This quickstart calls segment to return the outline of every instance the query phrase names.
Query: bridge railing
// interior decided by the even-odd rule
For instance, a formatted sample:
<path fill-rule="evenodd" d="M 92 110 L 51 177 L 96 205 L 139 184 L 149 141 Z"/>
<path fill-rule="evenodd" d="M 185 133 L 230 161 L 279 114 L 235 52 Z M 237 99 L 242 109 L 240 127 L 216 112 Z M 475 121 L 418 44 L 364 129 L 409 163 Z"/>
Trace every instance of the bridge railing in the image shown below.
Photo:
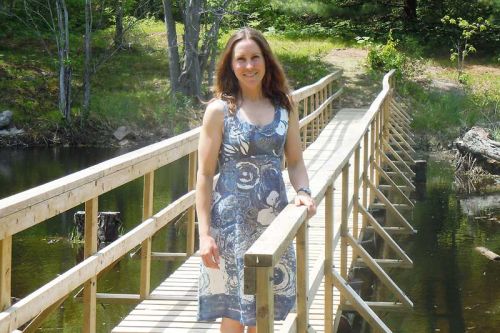
<path fill-rule="evenodd" d="M 96 332 L 96 301 L 109 302 L 115 298 L 124 301 L 136 302 L 150 295 L 150 261 L 156 257 L 179 259 L 187 258 L 195 252 L 195 210 L 196 155 L 200 129 L 196 128 L 185 133 L 120 156 L 37 187 L 0 200 L 0 311 L 0 332 L 12 332 L 23 326 L 23 332 L 32 331 L 76 289 L 83 285 L 84 332 Z M 12 239 L 18 233 L 83 203 L 85 204 L 84 251 L 84 260 L 14 304 L 11 303 Z M 144 178 L 143 205 L 143 217 L 141 223 L 114 242 L 97 252 L 98 198 L 105 193 L 140 177 Z M 333 102 L 337 100 L 343 90 L 339 81 L 342 71 L 336 71 L 312 85 L 299 89 L 292 94 L 301 115 L 301 134 L 304 147 L 313 142 L 334 114 Z M 97 294 L 98 275 L 140 244 L 141 246 L 140 290 L 138 294 Z M 188 192 L 157 212 L 153 213 L 153 201 L 154 175 L 156 170 L 185 156 L 189 156 Z M 187 210 L 187 226 L 186 253 L 151 253 L 152 236 L 172 222 Z"/>
<path fill-rule="evenodd" d="M 304 206 L 297 207 L 291 203 L 286 207 L 245 254 L 245 293 L 256 295 L 257 307 L 257 331 L 261 333 L 274 332 L 273 270 L 286 249 L 295 239 L 296 245 L 297 266 L 296 271 L 297 302 L 296 312 L 289 315 L 283 324 L 293 332 L 308 332 L 308 310 L 323 278 L 325 287 L 324 316 L 324 332 L 333 332 L 333 285 L 340 291 L 341 304 L 348 304 L 362 315 L 377 331 L 390 332 L 387 327 L 366 303 L 347 285 L 348 259 L 348 245 L 362 257 L 366 259 L 369 265 L 397 296 L 403 306 L 412 306 L 411 302 L 404 295 L 381 270 L 375 260 L 366 256 L 362 247 L 358 245 L 359 226 L 358 215 L 366 210 L 378 194 L 371 184 L 378 184 L 380 175 L 377 166 L 380 162 L 383 143 L 388 130 L 387 125 L 394 84 L 394 70 L 384 76 L 382 90 L 371 105 L 363 120 L 366 125 L 350 143 L 333 152 L 332 156 L 314 176 L 311 180 L 310 186 L 316 203 L 325 201 L 324 240 L 324 252 L 314 266 L 310 275 L 308 271 L 308 240 L 307 211 Z M 335 236 L 333 232 L 334 217 L 333 208 L 334 182 L 340 177 L 342 185 L 339 189 L 341 200 L 341 210 L 340 227 Z M 333 251 L 341 242 L 340 275 L 334 267 Z M 352 234 L 348 229 L 348 220 L 351 215 L 353 222 Z M 367 214 L 363 219 L 363 227 L 370 223 Z M 354 172 L 352 183 L 349 187 L 349 172 Z M 288 331 L 282 327 L 282 332 Z M 301 121 L 306 122 L 307 117 Z M 361 147 L 363 152 L 361 160 Z"/>

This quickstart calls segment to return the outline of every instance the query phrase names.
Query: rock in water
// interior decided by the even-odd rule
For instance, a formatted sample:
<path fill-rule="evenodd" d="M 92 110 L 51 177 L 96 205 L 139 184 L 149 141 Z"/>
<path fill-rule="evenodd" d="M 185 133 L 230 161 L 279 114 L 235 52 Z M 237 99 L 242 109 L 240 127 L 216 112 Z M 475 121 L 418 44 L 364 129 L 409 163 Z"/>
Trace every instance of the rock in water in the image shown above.
<path fill-rule="evenodd" d="M 9 128 L 11 124 L 13 115 L 12 111 L 8 110 L 1 112 L 0 115 L 0 129 L 2 129 Z"/>
<path fill-rule="evenodd" d="M 131 132 L 126 126 L 120 126 L 120 127 L 116 129 L 116 130 L 113 134 L 115 138 L 119 141 L 123 140 L 124 138 L 128 136 Z"/>

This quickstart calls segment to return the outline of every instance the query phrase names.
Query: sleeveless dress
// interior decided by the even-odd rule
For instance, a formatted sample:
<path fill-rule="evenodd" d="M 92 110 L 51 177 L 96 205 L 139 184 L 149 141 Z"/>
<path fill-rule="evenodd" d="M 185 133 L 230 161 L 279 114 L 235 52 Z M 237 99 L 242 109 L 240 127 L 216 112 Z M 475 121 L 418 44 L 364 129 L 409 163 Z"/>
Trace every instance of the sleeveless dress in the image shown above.
<path fill-rule="evenodd" d="M 198 321 L 210 321 L 223 317 L 230 318 L 248 326 L 256 326 L 256 308 L 255 295 L 244 295 L 244 254 L 272 221 L 288 203 L 281 171 L 284 148 L 288 127 L 288 111 L 276 105 L 273 122 L 262 127 L 251 124 L 240 117 L 239 110 L 232 116 L 225 105 L 223 137 L 218 159 L 220 175 L 212 195 L 211 218 L 211 234 L 219 248 L 220 260 L 219 269 L 207 268 L 201 263 L 199 284 Z M 295 304 L 295 273 L 296 269 L 295 252 L 291 244 L 274 269 L 274 303 L 276 320 L 284 320 Z"/>

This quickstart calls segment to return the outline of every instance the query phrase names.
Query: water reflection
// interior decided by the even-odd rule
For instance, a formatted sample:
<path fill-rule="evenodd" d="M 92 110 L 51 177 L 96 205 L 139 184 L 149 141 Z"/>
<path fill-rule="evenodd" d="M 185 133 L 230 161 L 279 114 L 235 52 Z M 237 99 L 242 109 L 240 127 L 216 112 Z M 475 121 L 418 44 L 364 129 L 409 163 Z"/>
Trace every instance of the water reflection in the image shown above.
<path fill-rule="evenodd" d="M 414 225 L 418 232 L 416 236 L 402 241 L 410 256 L 414 261 L 414 269 L 405 271 L 393 269 L 390 273 L 402 289 L 406 291 L 414 303 L 414 311 L 409 314 L 390 314 L 386 318 L 390 327 L 394 328 L 396 332 L 448 332 L 452 333 L 467 332 L 497 333 L 500 326 L 500 287 L 500 266 L 498 262 L 492 262 L 474 251 L 475 246 L 485 246 L 495 251 L 500 251 L 500 237 L 498 233 L 499 225 L 485 224 L 462 213 L 460 199 L 452 188 L 453 176 L 453 168 L 445 161 L 434 161 L 430 159 L 428 169 L 427 196 L 425 201 L 417 204 L 414 213 Z"/>
<path fill-rule="evenodd" d="M 13 236 L 12 275 L 12 296 L 18 299 L 27 295 L 77 264 L 83 244 L 70 242 L 69 236 L 73 228 L 73 216 L 76 211 L 84 209 L 83 204 Z M 82 148 L 59 148 L 16 150 L 2 150 L 0 154 L 0 199 L 8 196 L 72 173 L 122 154 L 127 151 L 116 149 Z M 139 178 L 99 197 L 99 211 L 120 211 L 125 233 L 130 230 L 141 221 L 143 179 Z M 155 213 L 187 190 L 187 158 L 155 171 L 154 208 Z M 140 262 L 130 256 L 126 256 L 98 280 L 98 292 L 115 293 L 139 293 Z M 79 298 L 74 298 L 77 289 L 43 325 L 41 332 L 63 331 L 68 332 L 80 332 L 82 325 L 82 306 Z M 183 252 L 185 248 L 185 229 L 183 223 L 178 223 L 176 227 L 171 227 L 158 233 L 153 238 L 153 251 L 164 252 Z M 131 305 L 106 305 L 97 307 L 98 328 L 96 332 L 109 332 L 131 309 Z M 177 263 L 151 262 L 151 286 L 156 286 L 178 265 Z"/>

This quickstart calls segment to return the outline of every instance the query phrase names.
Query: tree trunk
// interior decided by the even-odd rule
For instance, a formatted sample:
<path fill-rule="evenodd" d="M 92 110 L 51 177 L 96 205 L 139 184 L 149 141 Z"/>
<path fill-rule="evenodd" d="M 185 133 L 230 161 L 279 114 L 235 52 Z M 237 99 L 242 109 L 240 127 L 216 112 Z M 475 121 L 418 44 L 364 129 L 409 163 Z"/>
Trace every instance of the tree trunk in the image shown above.
<path fill-rule="evenodd" d="M 199 59 L 198 57 L 199 49 L 198 45 L 200 33 L 200 22 L 201 0 L 188 0 L 185 12 L 185 23 L 184 46 L 184 63 L 183 70 L 179 78 L 179 81 L 181 90 L 185 95 L 193 97 L 200 97 L 201 93 L 201 77 Z"/>
<path fill-rule="evenodd" d="M 405 21 L 415 21 L 417 17 L 417 10 L 416 12 L 417 6 L 417 0 L 404 0 L 404 7 Z"/>
<path fill-rule="evenodd" d="M 179 80 L 180 70 L 179 53 L 177 41 L 177 36 L 175 26 L 175 22 L 173 17 L 172 8 L 172 4 L 171 0 L 163 0 L 166 30 L 167 30 L 167 45 L 169 57 L 169 70 L 171 89 L 172 93 L 174 94 L 180 91 Z"/>
<path fill-rule="evenodd" d="M 59 68 L 59 109 L 66 121 L 71 121 L 71 116 L 70 110 L 71 102 L 71 70 L 69 54 L 69 35 L 68 14 L 65 0 L 57 0 L 56 5 L 58 21 L 58 37 L 59 41 L 58 46 Z"/>
<path fill-rule="evenodd" d="M 91 43 L 92 23 L 91 0 L 85 0 L 85 25 L 84 48 L 84 67 L 83 90 L 83 103 L 82 110 L 83 108 L 81 123 L 82 121 L 82 125 L 86 123 L 90 112 L 90 100 L 91 96 L 90 91 L 91 81 L 90 83 L 91 75 L 91 70 L 90 66 L 91 56 Z"/>
<path fill-rule="evenodd" d="M 123 7 L 122 0 L 116 0 L 115 7 L 115 29 L 114 44 L 117 49 L 121 49 L 122 48 L 124 43 L 123 34 Z"/>

